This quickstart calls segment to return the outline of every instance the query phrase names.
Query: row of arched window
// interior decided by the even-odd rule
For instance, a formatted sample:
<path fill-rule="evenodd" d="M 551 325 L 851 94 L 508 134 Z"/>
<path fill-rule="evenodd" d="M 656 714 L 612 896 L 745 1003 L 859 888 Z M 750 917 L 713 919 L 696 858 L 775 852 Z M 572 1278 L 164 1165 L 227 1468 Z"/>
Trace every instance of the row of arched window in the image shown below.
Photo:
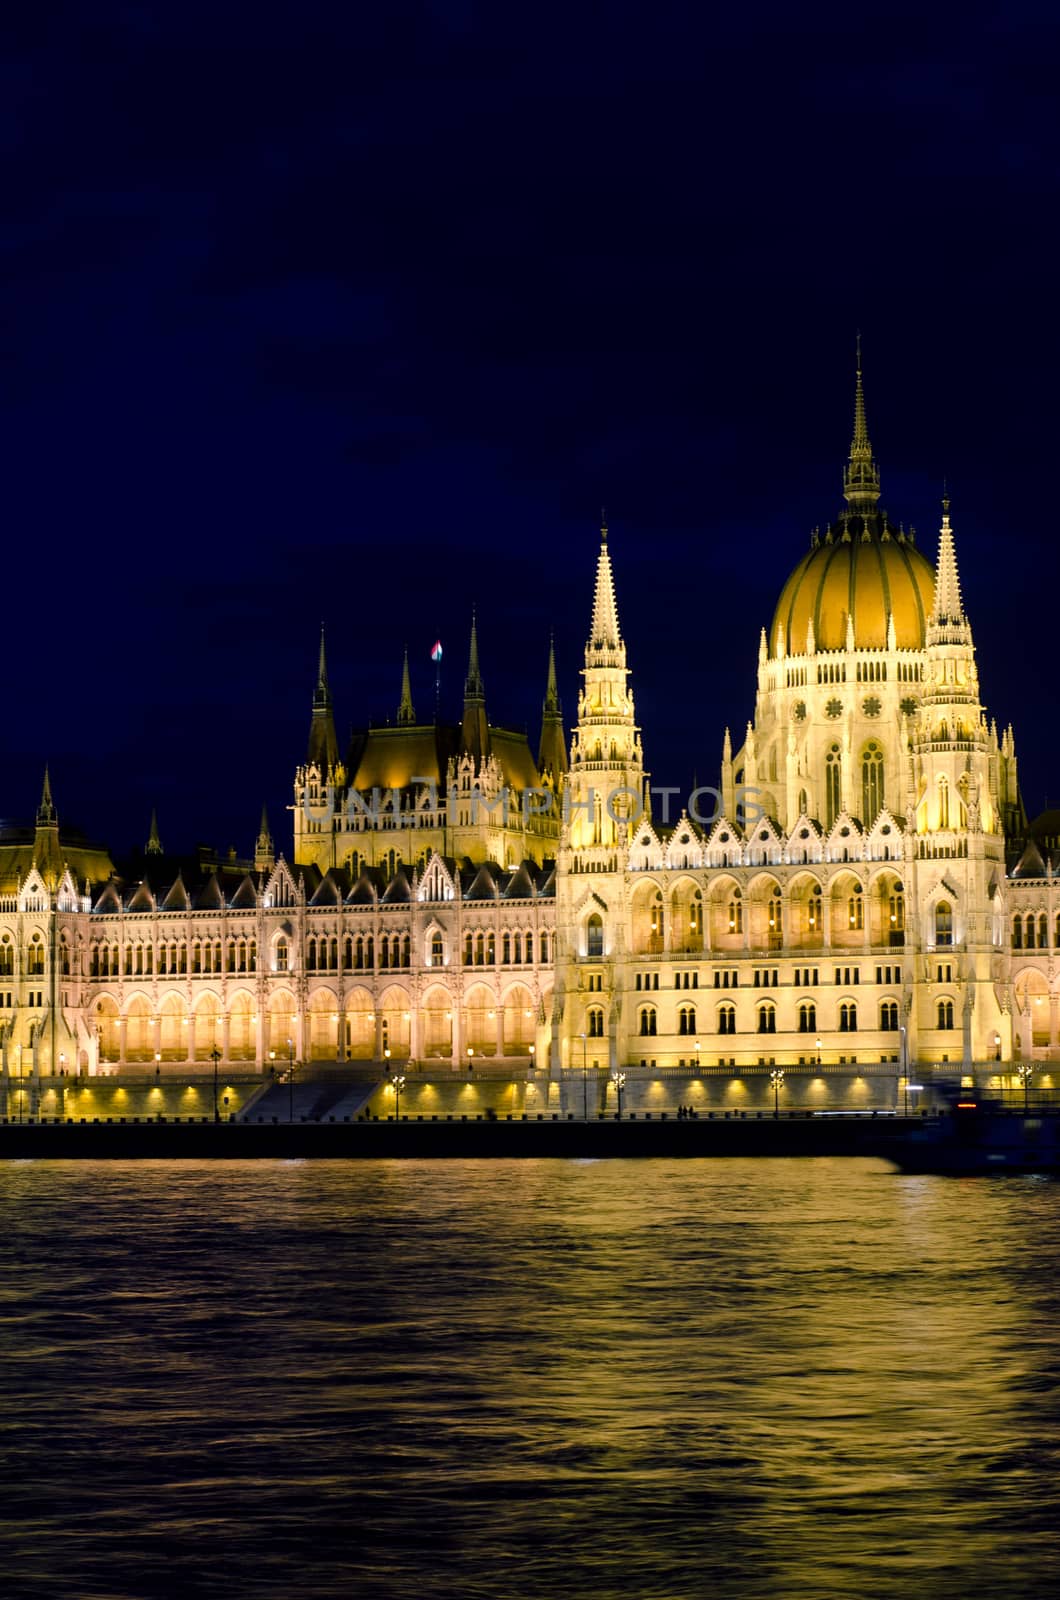
<path fill-rule="evenodd" d="M 219 973 L 252 973 L 257 971 L 257 941 L 232 939 L 224 946 L 221 941 L 193 942 L 190 953 L 190 971 L 195 975 Z M 92 946 L 89 953 L 89 975 L 93 978 L 132 976 L 152 975 L 155 967 L 156 948 L 147 944 L 130 944 L 125 947 L 123 961 L 119 946 L 113 943 L 101 943 Z M 189 949 L 184 942 L 171 942 L 157 946 L 157 971 L 159 976 L 187 975 L 189 969 Z"/>
<path fill-rule="evenodd" d="M 1017 950 L 1022 949 L 1049 949 L 1049 921 L 1046 912 L 1021 914 L 1017 912 L 1012 919 L 1012 948 Z M 1060 912 L 1056 912 L 1054 926 L 1054 944 L 1060 948 Z"/>
<path fill-rule="evenodd" d="M 771 1002 L 764 1002 L 756 1008 L 756 1032 L 771 1035 L 777 1031 L 777 1007 Z M 894 1032 L 900 1028 L 898 1001 L 885 999 L 879 1006 L 879 1031 Z M 797 1013 L 797 1032 L 814 1035 L 818 1028 L 816 1002 L 808 1001 L 799 1005 Z M 855 1000 L 841 1002 L 838 1012 L 838 1032 L 858 1031 L 858 1009 Z M 736 1034 L 736 1005 L 726 1002 L 717 1007 L 717 1032 L 721 1034 Z M 658 1014 L 655 1006 L 642 1006 L 638 1014 L 638 1031 L 641 1036 L 655 1036 L 658 1032 Z M 683 1036 L 697 1033 L 695 1006 L 685 1005 L 678 1010 L 678 1033 Z M 954 1028 L 954 1003 L 950 998 L 938 1001 L 936 1010 L 937 1028 L 947 1030 Z M 602 1011 L 588 1015 L 598 1014 L 602 1025 Z"/>

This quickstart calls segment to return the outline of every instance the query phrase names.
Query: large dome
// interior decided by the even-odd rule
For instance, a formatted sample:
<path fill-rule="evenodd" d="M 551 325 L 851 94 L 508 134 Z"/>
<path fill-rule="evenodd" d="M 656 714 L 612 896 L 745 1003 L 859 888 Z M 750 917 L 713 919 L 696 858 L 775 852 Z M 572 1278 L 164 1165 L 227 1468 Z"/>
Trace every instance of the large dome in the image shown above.
<path fill-rule="evenodd" d="M 812 622 L 815 649 L 836 651 L 846 648 L 848 616 L 852 618 L 855 649 L 881 649 L 887 646 L 888 617 L 893 616 L 897 649 L 923 649 L 926 623 L 933 602 L 934 568 L 906 535 L 868 526 L 874 519 L 857 517 L 829 531 L 819 539 L 789 577 L 780 596 L 769 638 L 770 653 L 776 656 L 780 639 L 787 654 L 804 654 L 807 647 L 808 625 Z"/>
<path fill-rule="evenodd" d="M 897 649 L 922 649 L 934 594 L 934 570 L 910 537 L 892 526 L 879 506 L 880 479 L 867 434 L 859 346 L 853 441 L 844 476 L 846 506 L 822 536 L 815 532 L 810 551 L 791 574 L 781 594 L 768 640 L 770 653 L 776 657 L 782 644 L 785 654 L 805 654 L 811 622 L 815 650 L 843 650 L 848 644 L 848 620 L 852 620 L 855 649 L 882 649 L 888 646 L 888 622 L 892 617 Z"/>

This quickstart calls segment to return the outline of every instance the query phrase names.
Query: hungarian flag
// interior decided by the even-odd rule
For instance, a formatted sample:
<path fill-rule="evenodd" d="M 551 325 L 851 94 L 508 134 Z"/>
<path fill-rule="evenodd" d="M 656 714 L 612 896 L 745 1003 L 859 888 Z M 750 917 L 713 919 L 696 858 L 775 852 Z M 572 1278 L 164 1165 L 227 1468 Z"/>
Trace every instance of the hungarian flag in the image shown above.
<path fill-rule="evenodd" d="M 438 663 L 441 661 L 443 653 L 441 641 L 437 640 L 431 651 L 431 658 L 433 662 Z"/>

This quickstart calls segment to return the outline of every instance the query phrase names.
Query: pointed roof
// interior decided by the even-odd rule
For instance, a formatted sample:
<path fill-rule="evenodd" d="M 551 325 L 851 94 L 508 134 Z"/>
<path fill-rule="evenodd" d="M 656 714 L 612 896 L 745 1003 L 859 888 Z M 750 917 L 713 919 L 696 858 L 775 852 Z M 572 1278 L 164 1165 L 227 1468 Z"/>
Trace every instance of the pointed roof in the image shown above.
<path fill-rule="evenodd" d="M 550 644 L 546 690 L 542 710 L 542 720 L 538 759 L 538 768 L 541 773 L 552 772 L 554 779 L 568 770 L 568 761 L 556 672 L 554 639 L 550 637 Z"/>
<path fill-rule="evenodd" d="M 854 428 L 849 458 L 844 474 L 844 494 L 849 506 L 858 509 L 870 509 L 878 501 L 880 494 L 880 481 L 878 468 L 873 458 L 867 427 L 862 374 L 860 332 L 857 339 L 856 376 Z"/>
<path fill-rule="evenodd" d="M 960 623 L 965 621 L 953 534 L 949 514 L 949 500 L 946 496 L 942 501 L 943 508 L 942 525 L 940 530 L 936 574 L 934 604 L 930 621 L 938 623 Z"/>
<path fill-rule="evenodd" d="M 156 808 L 152 807 L 150 822 L 149 838 L 145 847 L 145 854 L 159 855 L 163 854 L 163 848 L 161 843 L 158 829 Z"/>
<path fill-rule="evenodd" d="M 549 656 L 545 699 L 543 705 L 544 715 L 561 715 L 561 707 L 559 698 L 555 658 L 554 639 L 554 634 L 550 634 Z"/>
<path fill-rule="evenodd" d="M 402 725 L 414 725 L 416 720 L 411 692 L 408 651 L 406 646 L 404 653 L 400 704 L 397 713 L 397 724 Z"/>
<path fill-rule="evenodd" d="M 476 613 L 473 607 L 471 626 L 468 670 L 465 685 L 465 699 L 472 697 L 484 697 L 484 686 L 480 670 L 478 650 Z"/>
<path fill-rule="evenodd" d="M 57 815 L 52 796 L 49 768 L 46 764 L 44 771 L 41 800 L 37 812 L 36 822 L 38 827 L 57 827 L 58 823 Z"/>
<path fill-rule="evenodd" d="M 272 841 L 267 814 L 267 805 L 263 803 L 258 838 L 259 845 L 266 841 L 271 848 Z"/>
<path fill-rule="evenodd" d="M 608 545 L 608 529 L 605 521 L 600 530 L 601 544 L 598 559 L 589 646 L 596 649 L 619 649 L 622 643 L 619 626 L 613 576 Z"/>
<path fill-rule="evenodd" d="M 338 763 L 338 745 L 335 729 L 332 702 L 327 672 L 324 624 L 321 629 L 318 665 L 318 675 L 313 697 L 312 716 L 307 755 L 307 762 L 318 766 L 322 772 Z"/>

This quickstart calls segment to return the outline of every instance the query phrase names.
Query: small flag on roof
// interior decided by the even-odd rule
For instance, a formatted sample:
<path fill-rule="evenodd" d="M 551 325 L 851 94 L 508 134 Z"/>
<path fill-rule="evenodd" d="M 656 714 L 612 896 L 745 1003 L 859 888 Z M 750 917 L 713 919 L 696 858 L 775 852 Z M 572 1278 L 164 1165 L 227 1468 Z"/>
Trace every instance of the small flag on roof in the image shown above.
<path fill-rule="evenodd" d="M 431 658 L 433 662 L 437 663 L 441 661 L 443 653 L 441 641 L 437 640 L 431 651 Z"/>

